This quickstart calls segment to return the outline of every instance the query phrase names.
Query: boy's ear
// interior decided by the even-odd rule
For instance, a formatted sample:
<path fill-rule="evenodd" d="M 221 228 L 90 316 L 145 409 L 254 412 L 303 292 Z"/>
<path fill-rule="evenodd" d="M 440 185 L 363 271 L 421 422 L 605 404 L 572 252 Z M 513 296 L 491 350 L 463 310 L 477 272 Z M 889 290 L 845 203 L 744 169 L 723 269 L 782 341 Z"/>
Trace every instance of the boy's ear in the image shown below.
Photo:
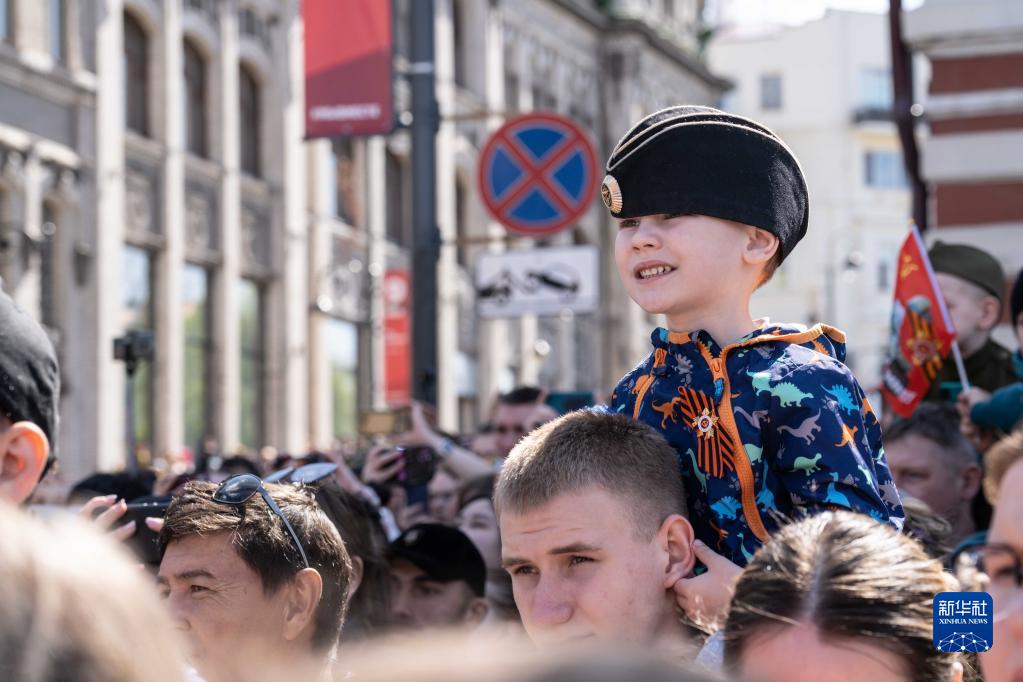
<path fill-rule="evenodd" d="M 992 330 L 998 323 L 1001 318 L 1002 308 L 1001 302 L 995 296 L 986 295 L 980 302 L 980 306 L 982 314 L 978 326 L 987 331 Z"/>
<path fill-rule="evenodd" d="M 24 502 L 34 490 L 45 467 L 49 453 L 49 442 L 40 427 L 33 423 L 25 421 L 13 423 L 6 431 L 0 432 L 0 497 L 16 504 Z"/>
<path fill-rule="evenodd" d="M 745 262 L 752 265 L 766 264 L 772 259 L 780 247 L 780 243 L 777 236 L 763 229 L 751 226 L 747 226 L 747 241 L 743 256 Z"/>
<path fill-rule="evenodd" d="M 667 552 L 668 560 L 665 576 L 665 584 L 669 586 L 674 584 L 678 579 L 689 576 L 692 572 L 696 561 L 695 554 L 692 547 L 695 535 L 692 527 L 688 520 L 681 515 L 673 514 L 662 523 L 657 536 L 662 549 Z"/>

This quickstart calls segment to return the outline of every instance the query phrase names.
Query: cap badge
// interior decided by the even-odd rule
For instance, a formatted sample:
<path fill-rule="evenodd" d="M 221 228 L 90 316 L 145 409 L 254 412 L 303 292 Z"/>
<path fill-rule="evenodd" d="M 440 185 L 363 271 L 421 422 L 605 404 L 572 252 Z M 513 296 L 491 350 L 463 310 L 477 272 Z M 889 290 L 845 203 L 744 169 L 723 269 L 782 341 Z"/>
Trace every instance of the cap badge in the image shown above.
<path fill-rule="evenodd" d="M 612 175 L 608 174 L 603 180 L 601 187 L 601 195 L 604 205 L 614 214 L 620 213 L 623 203 L 621 190 L 618 181 Z"/>

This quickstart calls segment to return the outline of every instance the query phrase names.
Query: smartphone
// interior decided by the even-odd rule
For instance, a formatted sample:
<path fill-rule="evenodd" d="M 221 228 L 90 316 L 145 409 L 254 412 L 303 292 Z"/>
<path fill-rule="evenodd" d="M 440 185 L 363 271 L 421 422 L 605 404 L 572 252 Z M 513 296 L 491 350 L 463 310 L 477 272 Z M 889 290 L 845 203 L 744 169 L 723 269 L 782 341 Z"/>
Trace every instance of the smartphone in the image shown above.
<path fill-rule="evenodd" d="M 403 453 L 404 466 L 397 479 L 408 489 L 420 486 L 425 486 L 432 478 L 436 471 L 438 457 L 436 452 L 429 446 L 418 445 L 396 448 Z"/>
<path fill-rule="evenodd" d="M 411 421 L 409 408 L 400 408 L 395 410 L 366 412 L 361 415 L 360 424 L 360 432 L 364 435 L 390 435 L 408 432 L 411 428 Z"/>
<path fill-rule="evenodd" d="M 158 566 L 160 562 L 158 542 L 158 534 L 149 529 L 145 522 L 146 517 L 164 518 L 171 501 L 170 495 L 163 497 L 154 497 L 141 502 L 135 502 L 128 504 L 126 514 L 119 520 L 121 524 L 135 521 L 135 532 L 126 542 L 141 560 L 145 564 L 152 567 Z"/>

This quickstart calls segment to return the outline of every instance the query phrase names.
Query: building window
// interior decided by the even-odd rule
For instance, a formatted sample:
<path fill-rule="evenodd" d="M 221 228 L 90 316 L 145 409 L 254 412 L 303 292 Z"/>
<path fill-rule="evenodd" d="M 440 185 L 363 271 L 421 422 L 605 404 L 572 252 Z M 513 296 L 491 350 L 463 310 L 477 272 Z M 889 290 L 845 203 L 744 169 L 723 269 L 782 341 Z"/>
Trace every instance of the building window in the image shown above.
<path fill-rule="evenodd" d="M 196 452 L 201 451 L 203 441 L 207 436 L 212 435 L 210 401 L 211 349 L 209 297 L 209 273 L 202 265 L 186 264 L 182 272 L 181 288 L 185 340 L 184 382 L 185 444 Z"/>
<path fill-rule="evenodd" d="M 129 129 L 142 135 L 148 135 L 148 44 L 147 35 L 138 22 L 131 14 L 124 13 L 124 57 L 126 124 Z"/>
<path fill-rule="evenodd" d="M 866 69 L 860 72 L 860 100 L 859 104 L 861 108 L 874 111 L 887 111 L 891 109 L 893 94 L 892 90 L 891 73 L 888 69 Z"/>
<path fill-rule="evenodd" d="M 237 283 L 237 302 L 240 321 L 240 360 L 241 364 L 240 381 L 240 434 L 242 444 L 250 448 L 260 448 L 264 443 L 264 385 L 263 300 L 261 286 L 252 280 L 242 279 Z"/>
<path fill-rule="evenodd" d="M 464 88 L 468 86 L 467 77 L 466 41 L 465 22 L 465 4 L 457 0 L 452 4 L 452 23 L 454 50 L 454 58 L 455 84 Z"/>
<path fill-rule="evenodd" d="M 65 42 L 65 21 L 66 17 L 64 0 L 50 0 L 49 5 L 49 38 L 50 54 L 55 63 L 63 63 L 66 57 Z"/>
<path fill-rule="evenodd" d="M 199 50 L 187 39 L 184 43 L 184 97 L 183 101 L 184 111 L 183 120 L 186 149 L 195 156 L 207 157 L 206 112 L 206 64 Z M 248 143 L 247 139 L 242 146 Z"/>
<path fill-rule="evenodd" d="M 782 108 L 782 79 L 781 75 L 775 74 L 762 75 L 760 79 L 760 95 L 761 109 L 766 110 L 777 110 Z"/>
<path fill-rule="evenodd" d="M 891 189 L 906 188 L 908 185 L 901 155 L 893 151 L 869 151 L 864 154 L 865 162 L 865 181 L 867 186 L 872 188 Z"/>
<path fill-rule="evenodd" d="M 331 184 L 327 188 L 328 210 L 330 214 L 356 228 L 361 228 L 361 208 L 357 191 L 356 172 L 354 158 L 353 142 L 350 137 L 333 140 L 328 170 L 328 180 Z"/>
<path fill-rule="evenodd" d="M 358 382 L 358 328 L 354 323 L 332 318 L 327 320 L 324 330 L 325 339 L 324 344 L 329 356 L 331 411 L 333 434 L 336 438 L 355 437 L 357 426 L 358 400 L 357 388 Z"/>
<path fill-rule="evenodd" d="M 505 110 L 508 114 L 518 113 L 520 109 L 519 92 L 520 85 L 518 76 L 512 70 L 506 70 L 504 74 L 504 88 Z"/>
<path fill-rule="evenodd" d="M 469 263 L 468 259 L 469 247 L 466 241 L 469 236 L 469 228 L 467 220 L 467 207 L 468 195 L 464 183 L 459 177 L 456 181 L 456 237 L 457 243 L 456 248 L 457 260 L 458 264 L 464 268 L 468 268 Z"/>
<path fill-rule="evenodd" d="M 241 168 L 243 172 L 255 177 L 261 177 L 261 115 L 260 88 L 259 83 L 249 67 L 242 65 L 239 72 L 239 92 L 241 136 Z"/>
<path fill-rule="evenodd" d="M 386 183 L 386 191 L 388 196 L 386 222 L 387 239 L 402 246 L 407 246 L 411 243 L 410 207 L 408 203 L 408 197 L 405 166 L 397 156 L 388 150 L 386 157 L 385 167 Z"/>
<path fill-rule="evenodd" d="M 0 41 L 5 42 L 10 42 L 11 36 L 11 26 L 12 10 L 11 5 L 13 0 L 0 0 Z"/>
<path fill-rule="evenodd" d="M 121 320 L 123 330 L 153 330 L 152 258 L 146 250 L 125 244 L 122 251 L 121 270 L 122 313 Z M 132 380 L 130 398 L 136 448 L 151 450 L 153 443 L 153 400 L 152 361 L 144 361 L 139 363 Z"/>
<path fill-rule="evenodd" d="M 51 201 L 44 201 L 42 207 L 42 230 L 41 240 L 38 245 L 40 256 L 40 272 L 39 301 L 40 319 L 43 325 L 50 329 L 58 329 L 58 322 L 56 289 L 57 279 L 56 275 L 55 244 L 58 231 L 59 219 L 59 212 L 57 206 Z"/>

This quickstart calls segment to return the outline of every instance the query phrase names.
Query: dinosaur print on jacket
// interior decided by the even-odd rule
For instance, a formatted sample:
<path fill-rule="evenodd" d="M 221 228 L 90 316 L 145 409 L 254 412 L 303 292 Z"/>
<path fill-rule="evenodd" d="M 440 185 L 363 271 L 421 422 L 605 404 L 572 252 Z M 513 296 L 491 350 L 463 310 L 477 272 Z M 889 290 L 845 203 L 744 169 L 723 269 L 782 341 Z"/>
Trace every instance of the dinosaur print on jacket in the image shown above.
<path fill-rule="evenodd" d="M 844 334 L 822 324 L 808 330 L 800 326 L 767 324 L 731 345 L 722 348 L 704 331 L 677 333 L 658 328 L 652 335 L 653 352 L 620 381 L 612 395 L 611 407 L 659 430 L 675 449 L 696 536 L 742 566 L 783 520 L 826 509 L 849 508 L 901 527 L 903 512 L 881 444 L 880 426 L 859 384 L 845 364 Z"/>

